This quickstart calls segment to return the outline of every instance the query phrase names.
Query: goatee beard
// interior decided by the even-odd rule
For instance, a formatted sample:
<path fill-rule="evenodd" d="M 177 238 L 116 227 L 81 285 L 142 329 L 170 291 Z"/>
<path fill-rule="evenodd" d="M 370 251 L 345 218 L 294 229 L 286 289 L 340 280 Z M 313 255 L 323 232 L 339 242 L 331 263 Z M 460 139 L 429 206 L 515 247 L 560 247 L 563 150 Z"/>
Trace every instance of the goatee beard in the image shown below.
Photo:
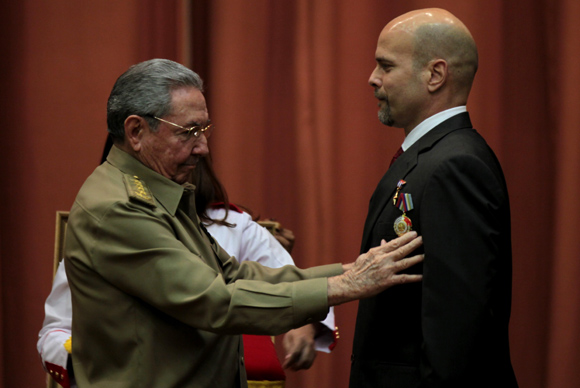
<path fill-rule="evenodd" d="M 384 106 L 379 109 L 378 113 L 378 117 L 381 123 L 388 126 L 392 126 L 394 123 L 393 119 L 392 119 L 390 106 L 388 101 L 385 97 L 385 99 L 381 99 L 385 102 Z"/>

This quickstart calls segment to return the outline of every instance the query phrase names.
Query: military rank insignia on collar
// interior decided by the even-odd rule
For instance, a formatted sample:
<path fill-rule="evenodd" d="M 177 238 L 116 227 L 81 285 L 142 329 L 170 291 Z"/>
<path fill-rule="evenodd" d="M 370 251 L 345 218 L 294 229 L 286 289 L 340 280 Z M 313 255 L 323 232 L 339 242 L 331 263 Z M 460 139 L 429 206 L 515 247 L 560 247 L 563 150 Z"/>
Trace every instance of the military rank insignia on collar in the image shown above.
<path fill-rule="evenodd" d="M 140 180 L 137 176 L 132 176 L 128 174 L 124 174 L 124 180 L 128 196 L 131 200 L 135 200 L 151 207 L 155 209 L 156 204 L 150 191 L 144 182 Z"/>
<path fill-rule="evenodd" d="M 412 223 L 411 218 L 407 217 L 406 213 L 414 208 L 411 194 L 401 192 L 402 187 L 406 184 L 406 181 L 400 180 L 397 185 L 396 193 L 393 198 L 393 205 L 399 208 L 403 213 L 403 214 L 396 219 L 393 226 L 395 233 L 399 236 L 401 236 L 408 232 L 412 230 Z"/>

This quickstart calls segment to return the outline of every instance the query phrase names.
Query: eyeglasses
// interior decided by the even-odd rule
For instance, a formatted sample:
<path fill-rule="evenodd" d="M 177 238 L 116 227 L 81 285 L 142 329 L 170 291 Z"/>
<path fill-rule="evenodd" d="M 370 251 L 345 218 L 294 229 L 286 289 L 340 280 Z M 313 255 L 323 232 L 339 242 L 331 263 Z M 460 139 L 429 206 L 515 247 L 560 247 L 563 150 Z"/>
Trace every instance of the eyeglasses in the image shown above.
<path fill-rule="evenodd" d="M 199 125 L 188 128 L 182 126 L 160 118 L 155 116 L 150 116 L 157 120 L 171 125 L 182 129 L 190 135 L 192 135 L 196 138 L 199 138 L 202 133 L 205 135 L 206 139 L 208 139 L 215 128 L 215 126 L 211 123 L 204 126 L 199 126 Z"/>

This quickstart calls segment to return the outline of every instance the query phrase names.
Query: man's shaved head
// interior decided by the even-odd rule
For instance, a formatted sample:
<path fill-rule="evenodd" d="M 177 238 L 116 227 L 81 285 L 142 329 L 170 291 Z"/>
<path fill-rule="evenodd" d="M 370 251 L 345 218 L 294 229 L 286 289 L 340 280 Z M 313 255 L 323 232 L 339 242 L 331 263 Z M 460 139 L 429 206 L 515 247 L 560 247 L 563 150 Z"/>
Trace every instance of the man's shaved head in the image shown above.
<path fill-rule="evenodd" d="M 428 8 L 409 12 L 398 17 L 390 22 L 383 31 L 405 31 L 413 37 L 414 47 L 414 63 L 417 68 L 421 68 L 434 59 L 443 59 L 448 63 L 451 80 L 455 88 L 469 92 L 478 66 L 478 56 L 476 44 L 471 34 L 465 25 L 456 17 L 446 10 L 435 8 Z"/>

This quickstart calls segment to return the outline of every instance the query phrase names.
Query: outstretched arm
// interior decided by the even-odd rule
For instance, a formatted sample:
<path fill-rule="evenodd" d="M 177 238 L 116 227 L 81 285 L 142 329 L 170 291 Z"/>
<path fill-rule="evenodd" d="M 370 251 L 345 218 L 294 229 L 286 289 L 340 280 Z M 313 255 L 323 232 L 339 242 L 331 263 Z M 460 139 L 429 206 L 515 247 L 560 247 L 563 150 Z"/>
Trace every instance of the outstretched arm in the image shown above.
<path fill-rule="evenodd" d="M 355 300 L 373 296 L 394 285 L 421 281 L 422 275 L 398 274 L 403 270 L 422 261 L 425 255 L 418 255 L 408 258 L 404 258 L 422 244 L 422 238 L 417 236 L 417 232 L 410 232 L 387 243 L 383 239 L 380 246 L 371 249 L 366 253 L 359 256 L 355 262 L 344 266 L 345 272 L 341 275 L 328 278 L 328 300 L 330 307 Z"/>

